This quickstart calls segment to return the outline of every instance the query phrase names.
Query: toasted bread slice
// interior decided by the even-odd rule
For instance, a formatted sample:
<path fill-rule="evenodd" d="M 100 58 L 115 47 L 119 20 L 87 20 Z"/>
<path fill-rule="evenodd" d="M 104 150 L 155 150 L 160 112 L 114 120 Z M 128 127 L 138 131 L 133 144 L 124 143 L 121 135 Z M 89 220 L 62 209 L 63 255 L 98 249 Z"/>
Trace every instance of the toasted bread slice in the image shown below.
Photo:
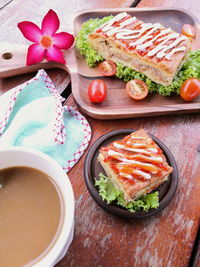
<path fill-rule="evenodd" d="M 191 41 L 185 36 L 176 32 L 169 28 L 165 28 L 160 23 L 153 24 L 149 23 L 145 23 L 123 12 L 119 14 L 89 35 L 88 38 L 91 45 L 104 59 L 113 61 L 117 63 L 120 63 L 144 74 L 156 83 L 166 86 L 170 85 L 172 82 L 174 77 L 184 62 L 191 47 Z"/>
<path fill-rule="evenodd" d="M 143 130 L 138 130 L 125 137 L 121 140 L 112 142 L 111 144 L 106 147 L 102 147 L 99 154 L 98 159 L 100 163 L 104 169 L 108 177 L 112 181 L 113 185 L 121 190 L 124 194 L 124 199 L 128 202 L 148 193 L 166 181 L 169 175 L 173 170 L 173 168 L 169 166 L 163 153 L 161 150 L 148 134 Z"/>

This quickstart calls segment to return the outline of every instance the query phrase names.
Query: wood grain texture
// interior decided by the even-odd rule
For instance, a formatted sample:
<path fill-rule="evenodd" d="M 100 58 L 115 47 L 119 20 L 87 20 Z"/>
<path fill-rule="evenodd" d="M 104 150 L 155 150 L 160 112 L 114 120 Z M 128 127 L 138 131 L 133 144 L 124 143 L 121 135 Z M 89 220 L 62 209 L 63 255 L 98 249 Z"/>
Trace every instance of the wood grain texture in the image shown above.
<path fill-rule="evenodd" d="M 37 25 L 41 25 L 41 21 L 43 17 L 48 11 L 50 8 L 57 12 L 58 16 L 60 19 L 60 26 L 59 31 L 72 31 L 72 22 L 71 18 L 75 15 L 74 14 L 84 10 L 95 8 L 106 8 L 129 7 L 135 0 L 100 0 L 102 1 L 96 0 L 91 1 L 83 0 L 75 0 L 71 1 L 67 0 L 58 1 L 52 0 L 44 0 L 46 1 L 37 0 L 31 1 L 15 0 L 8 5 L 1 11 L 0 16 L 1 25 L 0 23 L 0 32 L 4 34 L 0 34 L 0 42 L 7 42 L 17 44 L 27 44 L 31 43 L 27 40 L 25 40 L 23 36 L 17 27 L 16 27 L 19 22 L 26 20 L 31 21 L 37 24 Z"/>
<path fill-rule="evenodd" d="M 99 137 L 103 134 L 113 130 L 128 128 L 138 129 L 143 128 L 157 137 L 166 144 L 174 156 L 178 166 L 179 172 L 179 182 L 177 191 L 174 198 L 166 209 L 156 216 L 149 219 L 133 222 L 127 221 L 111 215 L 100 208 L 94 201 L 89 194 L 83 181 L 83 171 L 85 155 L 69 173 L 70 180 L 75 191 L 76 206 L 75 229 L 75 238 L 66 256 L 57 266 L 148 266 L 154 266 L 158 267 L 169 266 L 178 266 L 183 267 L 188 265 L 199 222 L 200 206 L 195 196 L 198 196 L 200 192 L 200 176 L 199 172 L 200 164 L 200 155 L 197 151 L 200 139 L 199 116 L 195 115 L 154 117 L 149 119 L 145 118 L 136 119 L 116 120 L 112 123 L 109 121 L 98 121 L 94 119 L 88 118 L 93 130 L 93 135 L 91 144 Z M 67 105 L 76 107 L 72 96 L 66 102 Z"/>
<path fill-rule="evenodd" d="M 71 74 L 72 86 L 72 92 L 77 103 L 83 112 L 94 118 L 101 119 L 108 119 L 127 118 L 147 116 L 153 116 L 167 114 L 178 114 L 185 113 L 200 112 L 200 98 L 195 99 L 192 103 L 185 103 L 179 96 L 167 97 L 163 97 L 157 94 L 149 94 L 148 97 L 141 101 L 133 101 L 127 94 L 125 90 L 125 83 L 116 78 L 108 78 L 102 77 L 106 82 L 108 89 L 108 95 L 106 99 L 102 104 L 98 105 L 93 104 L 88 100 L 87 89 L 92 77 L 97 77 L 102 76 L 97 68 L 89 68 L 86 64 L 85 58 L 81 56 L 79 52 L 75 48 L 64 52 L 66 63 L 65 65 L 57 63 L 42 61 L 44 62 L 27 67 L 26 64 L 26 57 L 27 47 L 0 43 L 0 77 L 7 77 L 35 71 L 41 68 L 47 69 L 56 67 L 62 69 Z M 130 8 L 128 9 L 113 9 L 103 9 L 93 10 L 79 14 L 76 18 L 73 18 L 74 30 L 75 35 L 78 33 L 84 21 L 86 21 L 90 18 L 107 16 L 111 13 L 114 15 L 120 12 L 125 11 L 134 16 L 138 17 L 142 20 L 154 23 L 158 22 L 162 24 L 166 27 L 170 27 L 179 32 L 181 32 L 182 25 L 188 23 L 196 26 L 196 37 L 193 43 L 193 49 L 195 50 L 200 44 L 200 31 L 197 27 L 197 21 L 189 14 L 180 10 L 162 9 L 153 8 L 149 9 Z"/>
<path fill-rule="evenodd" d="M 137 7 L 167 7 L 179 8 L 184 9 L 191 12 L 199 19 L 199 8 L 200 10 L 199 4 L 199 0 L 162 0 L 141 0 Z"/>
<path fill-rule="evenodd" d="M 93 104 L 88 100 L 87 89 L 91 81 L 91 77 L 98 77 L 101 75 L 97 68 L 91 68 L 87 67 L 85 60 L 79 53 L 79 51 L 75 50 L 78 70 L 76 75 L 72 75 L 72 92 L 78 105 L 84 113 L 94 118 L 101 119 L 109 119 L 126 118 L 146 116 L 153 116 L 167 114 L 176 114 L 196 112 L 200 112 L 200 98 L 198 98 L 192 103 L 185 103 L 179 96 L 175 97 L 162 97 L 157 94 L 156 95 L 150 94 L 148 97 L 141 101 L 134 101 L 129 98 L 125 90 L 125 83 L 116 78 L 108 78 L 102 77 L 106 83 L 108 88 L 108 94 L 106 99 L 102 104 L 98 105 Z M 193 43 L 193 50 L 197 49 L 200 45 L 200 30 L 197 26 L 197 21 L 192 16 L 185 11 L 169 9 L 140 9 L 130 8 L 128 9 L 114 9 L 92 10 L 88 12 L 84 12 L 75 18 L 74 24 L 75 36 L 79 31 L 83 23 L 89 19 L 97 17 L 108 16 L 112 10 L 113 15 L 117 14 L 120 12 L 125 11 L 129 13 L 130 15 L 138 17 L 142 20 L 154 23 L 158 22 L 162 24 L 166 27 L 172 27 L 175 31 L 180 32 L 183 24 L 193 24 L 196 28 L 196 37 Z"/>
<path fill-rule="evenodd" d="M 7 91 L 27 81 L 34 77 L 36 75 L 36 71 L 32 73 L 24 74 L 23 76 L 21 75 L 11 77 L 2 79 L 0 79 L 0 95 L 1 95 Z M 66 71 L 58 69 L 50 69 L 52 70 L 47 70 L 47 73 L 54 83 L 54 84 L 60 93 L 61 93 L 64 91 L 71 81 L 69 75 L 66 75 Z"/>
<path fill-rule="evenodd" d="M 189 262 L 200 219 L 200 207 L 198 199 L 200 192 L 200 154 L 198 150 L 200 143 L 200 118 L 198 114 L 193 115 L 165 116 L 159 117 L 127 119 L 108 121 L 99 121 L 88 117 L 93 133 L 91 144 L 103 134 L 113 130 L 128 128 L 138 129 L 143 128 L 157 137 L 167 145 L 176 159 L 180 175 L 177 193 L 168 207 L 158 215 L 149 219 L 135 222 L 130 222 L 113 216 L 105 212 L 93 201 L 86 188 L 83 177 L 83 170 L 85 154 L 69 173 L 75 195 L 76 204 L 75 221 L 75 235 L 71 247 L 62 261 L 56 267 L 70 266 L 74 267 L 81 266 L 85 267 L 92 266 L 130 266 L 136 267 L 140 266 L 149 267 L 185 267 Z M 41 23 L 41 17 L 51 8 L 55 9 L 61 19 L 61 29 L 67 31 L 69 26 L 64 23 L 71 20 L 68 10 L 73 11 L 77 10 L 81 11 L 90 8 L 128 6 L 130 1 L 113 1 L 109 0 L 99 1 L 76 0 L 72 1 L 61 0 L 29 1 L 16 0 L 0 12 L 0 41 L 28 44 L 14 25 L 23 20 L 31 20 L 37 23 Z M 199 16 L 200 8 L 198 0 L 159 0 L 142 0 L 140 5 L 151 6 L 155 5 L 160 6 L 179 6 L 189 9 Z M 1 93 L 33 77 L 34 73 L 0 80 Z M 48 73 L 58 88 L 64 88 L 68 77 L 65 71 L 48 69 Z M 65 104 L 78 108 L 71 95 Z"/>
<path fill-rule="evenodd" d="M 45 59 L 41 62 L 40 63 L 29 66 L 26 65 L 26 58 L 28 47 L 28 46 L 10 44 L 8 43 L 1 43 L 0 41 L 0 78 L 4 78 L 11 77 L 24 74 L 29 73 L 36 71 L 40 69 L 51 69 L 55 68 L 66 71 L 66 75 L 71 74 L 76 71 L 77 73 L 76 61 L 74 51 L 74 49 L 72 48 L 66 51 L 63 51 L 63 55 L 65 59 L 66 63 L 65 64 L 61 64 L 56 62 L 49 61 L 49 62 Z"/>
<path fill-rule="evenodd" d="M 20 31 L 17 26 L 18 23 L 25 20 L 34 22 L 40 27 L 42 19 L 49 9 L 52 9 L 56 11 L 60 19 L 60 26 L 59 31 L 66 31 L 72 33 L 73 25 L 73 18 L 78 12 L 92 8 L 115 7 L 127 7 L 131 5 L 135 0 L 103 0 L 101 1 L 97 0 L 93 1 L 81 0 L 83 1 L 77 0 L 72 1 L 66 0 L 58 1 L 52 0 L 48 0 L 42 1 L 38 0 L 30 1 L 16 0 L 11 2 L 2 9 L 0 13 L 0 31 L 1 33 L 0 38 L 0 42 L 6 42 L 11 44 L 28 46 L 32 43 L 25 39 Z M 70 83 L 70 79 L 69 74 L 62 70 L 48 71 L 47 72 L 53 79 L 56 83 L 58 90 L 62 92 Z M 25 82 L 35 75 L 28 74 L 16 78 L 16 82 L 7 87 L 7 79 L 0 79 L 0 95 L 8 89 L 20 83 L 20 80 L 20 79 Z M 18 75 L 18 72 L 14 72 L 14 75 Z M 23 63 L 25 60 L 23 57 Z M 55 74 L 55 80 L 54 77 L 54 72 Z M 0 50 L 2 48 L 0 45 Z"/>
<path fill-rule="evenodd" d="M 187 103 L 178 96 L 165 97 L 158 94 L 149 94 L 144 100 L 140 101 L 135 101 L 128 96 L 125 89 L 125 82 L 121 81 L 116 78 L 108 79 L 110 78 L 103 78 L 108 88 L 108 93 L 106 99 L 102 103 L 97 105 L 90 102 L 87 91 L 88 87 L 91 82 L 91 78 L 87 78 L 77 74 L 71 76 L 72 80 L 72 91 L 76 102 L 79 107 L 83 112 L 91 117 L 98 119 L 116 119 L 155 116 L 159 115 L 172 114 L 176 114 L 191 113 L 200 112 L 200 97 L 196 98 L 193 102 Z"/>

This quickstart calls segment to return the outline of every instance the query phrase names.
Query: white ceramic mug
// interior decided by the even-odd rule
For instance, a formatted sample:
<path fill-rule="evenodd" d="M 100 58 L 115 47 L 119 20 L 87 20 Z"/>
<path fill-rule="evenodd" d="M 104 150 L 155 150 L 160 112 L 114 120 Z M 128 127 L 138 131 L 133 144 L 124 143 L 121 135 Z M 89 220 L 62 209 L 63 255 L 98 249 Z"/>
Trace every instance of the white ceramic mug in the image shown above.
<path fill-rule="evenodd" d="M 60 223 L 56 234 L 54 239 L 49 246 L 41 255 L 25 266 L 44 267 L 54 266 L 57 262 L 63 258 L 67 251 L 71 243 L 73 238 L 74 226 L 74 196 L 72 188 L 70 181 L 68 177 L 60 165 L 53 159 L 47 155 L 43 153 L 33 149 L 24 148 L 20 147 L 4 147 L 0 149 L 0 167 L 1 169 L 9 167 L 22 166 L 31 167 L 42 171 L 51 177 L 56 187 L 60 197 L 62 210 L 61 215 Z"/>

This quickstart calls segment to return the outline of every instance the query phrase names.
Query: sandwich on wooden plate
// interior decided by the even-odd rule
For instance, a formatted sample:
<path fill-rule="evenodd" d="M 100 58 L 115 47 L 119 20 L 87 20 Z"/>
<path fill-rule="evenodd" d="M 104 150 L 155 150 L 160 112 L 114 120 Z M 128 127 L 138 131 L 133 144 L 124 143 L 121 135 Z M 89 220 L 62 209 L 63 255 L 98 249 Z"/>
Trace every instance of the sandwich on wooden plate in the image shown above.
<path fill-rule="evenodd" d="M 167 21 L 167 25 L 171 24 L 171 29 L 159 23 L 160 16 L 152 23 L 148 22 L 148 18 L 144 18 L 144 14 L 137 12 L 138 18 L 125 12 L 114 15 L 105 13 L 107 16 L 99 18 L 91 18 L 83 23 L 81 28 L 76 37 L 76 46 L 80 53 L 85 57 L 86 63 L 89 67 L 94 67 L 98 65 L 98 73 L 104 76 L 114 76 L 127 82 L 124 88 L 130 86 L 132 91 L 138 91 L 135 85 L 137 83 L 141 89 L 140 91 L 147 89 L 147 93 L 140 98 L 135 98 L 127 91 L 128 95 L 135 100 L 144 99 L 148 93 L 158 93 L 163 96 L 178 95 L 185 101 L 191 101 L 199 95 L 200 91 L 199 87 L 200 71 L 200 50 L 191 51 L 191 45 L 198 35 L 193 25 L 187 24 L 180 25 L 179 21 L 175 26 L 179 25 L 181 32 L 176 32 L 171 22 Z M 194 87 L 194 83 L 197 84 L 194 95 L 188 99 L 184 94 L 190 94 L 190 89 Z M 139 19 L 140 14 L 144 19 Z"/>
<path fill-rule="evenodd" d="M 145 23 L 135 17 L 133 17 L 125 12 L 118 14 L 98 28 L 93 33 L 89 34 L 88 39 L 92 47 L 105 59 L 120 63 L 144 74 L 153 81 L 162 85 L 167 86 L 171 84 L 173 79 L 183 64 L 191 47 L 191 43 L 190 39 L 183 35 L 174 31 L 170 28 L 166 28 L 159 23 L 151 24 L 153 23 Z"/>

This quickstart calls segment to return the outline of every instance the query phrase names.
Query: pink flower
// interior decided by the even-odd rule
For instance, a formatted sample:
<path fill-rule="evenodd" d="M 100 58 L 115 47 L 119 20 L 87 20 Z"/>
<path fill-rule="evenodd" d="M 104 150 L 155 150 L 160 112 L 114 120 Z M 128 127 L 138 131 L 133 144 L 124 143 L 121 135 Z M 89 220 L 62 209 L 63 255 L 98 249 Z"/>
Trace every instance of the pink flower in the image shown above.
<path fill-rule="evenodd" d="M 50 9 L 43 19 L 41 29 L 35 24 L 31 22 L 27 21 L 19 22 L 18 26 L 25 38 L 35 43 L 29 46 L 28 51 L 26 65 L 30 65 L 41 62 L 45 57 L 49 61 L 54 61 L 65 64 L 65 60 L 61 49 L 65 49 L 65 50 L 69 49 L 72 45 L 74 41 L 74 36 L 66 32 L 55 33 L 59 28 L 60 23 L 59 19 L 57 15 L 54 11 Z"/>

